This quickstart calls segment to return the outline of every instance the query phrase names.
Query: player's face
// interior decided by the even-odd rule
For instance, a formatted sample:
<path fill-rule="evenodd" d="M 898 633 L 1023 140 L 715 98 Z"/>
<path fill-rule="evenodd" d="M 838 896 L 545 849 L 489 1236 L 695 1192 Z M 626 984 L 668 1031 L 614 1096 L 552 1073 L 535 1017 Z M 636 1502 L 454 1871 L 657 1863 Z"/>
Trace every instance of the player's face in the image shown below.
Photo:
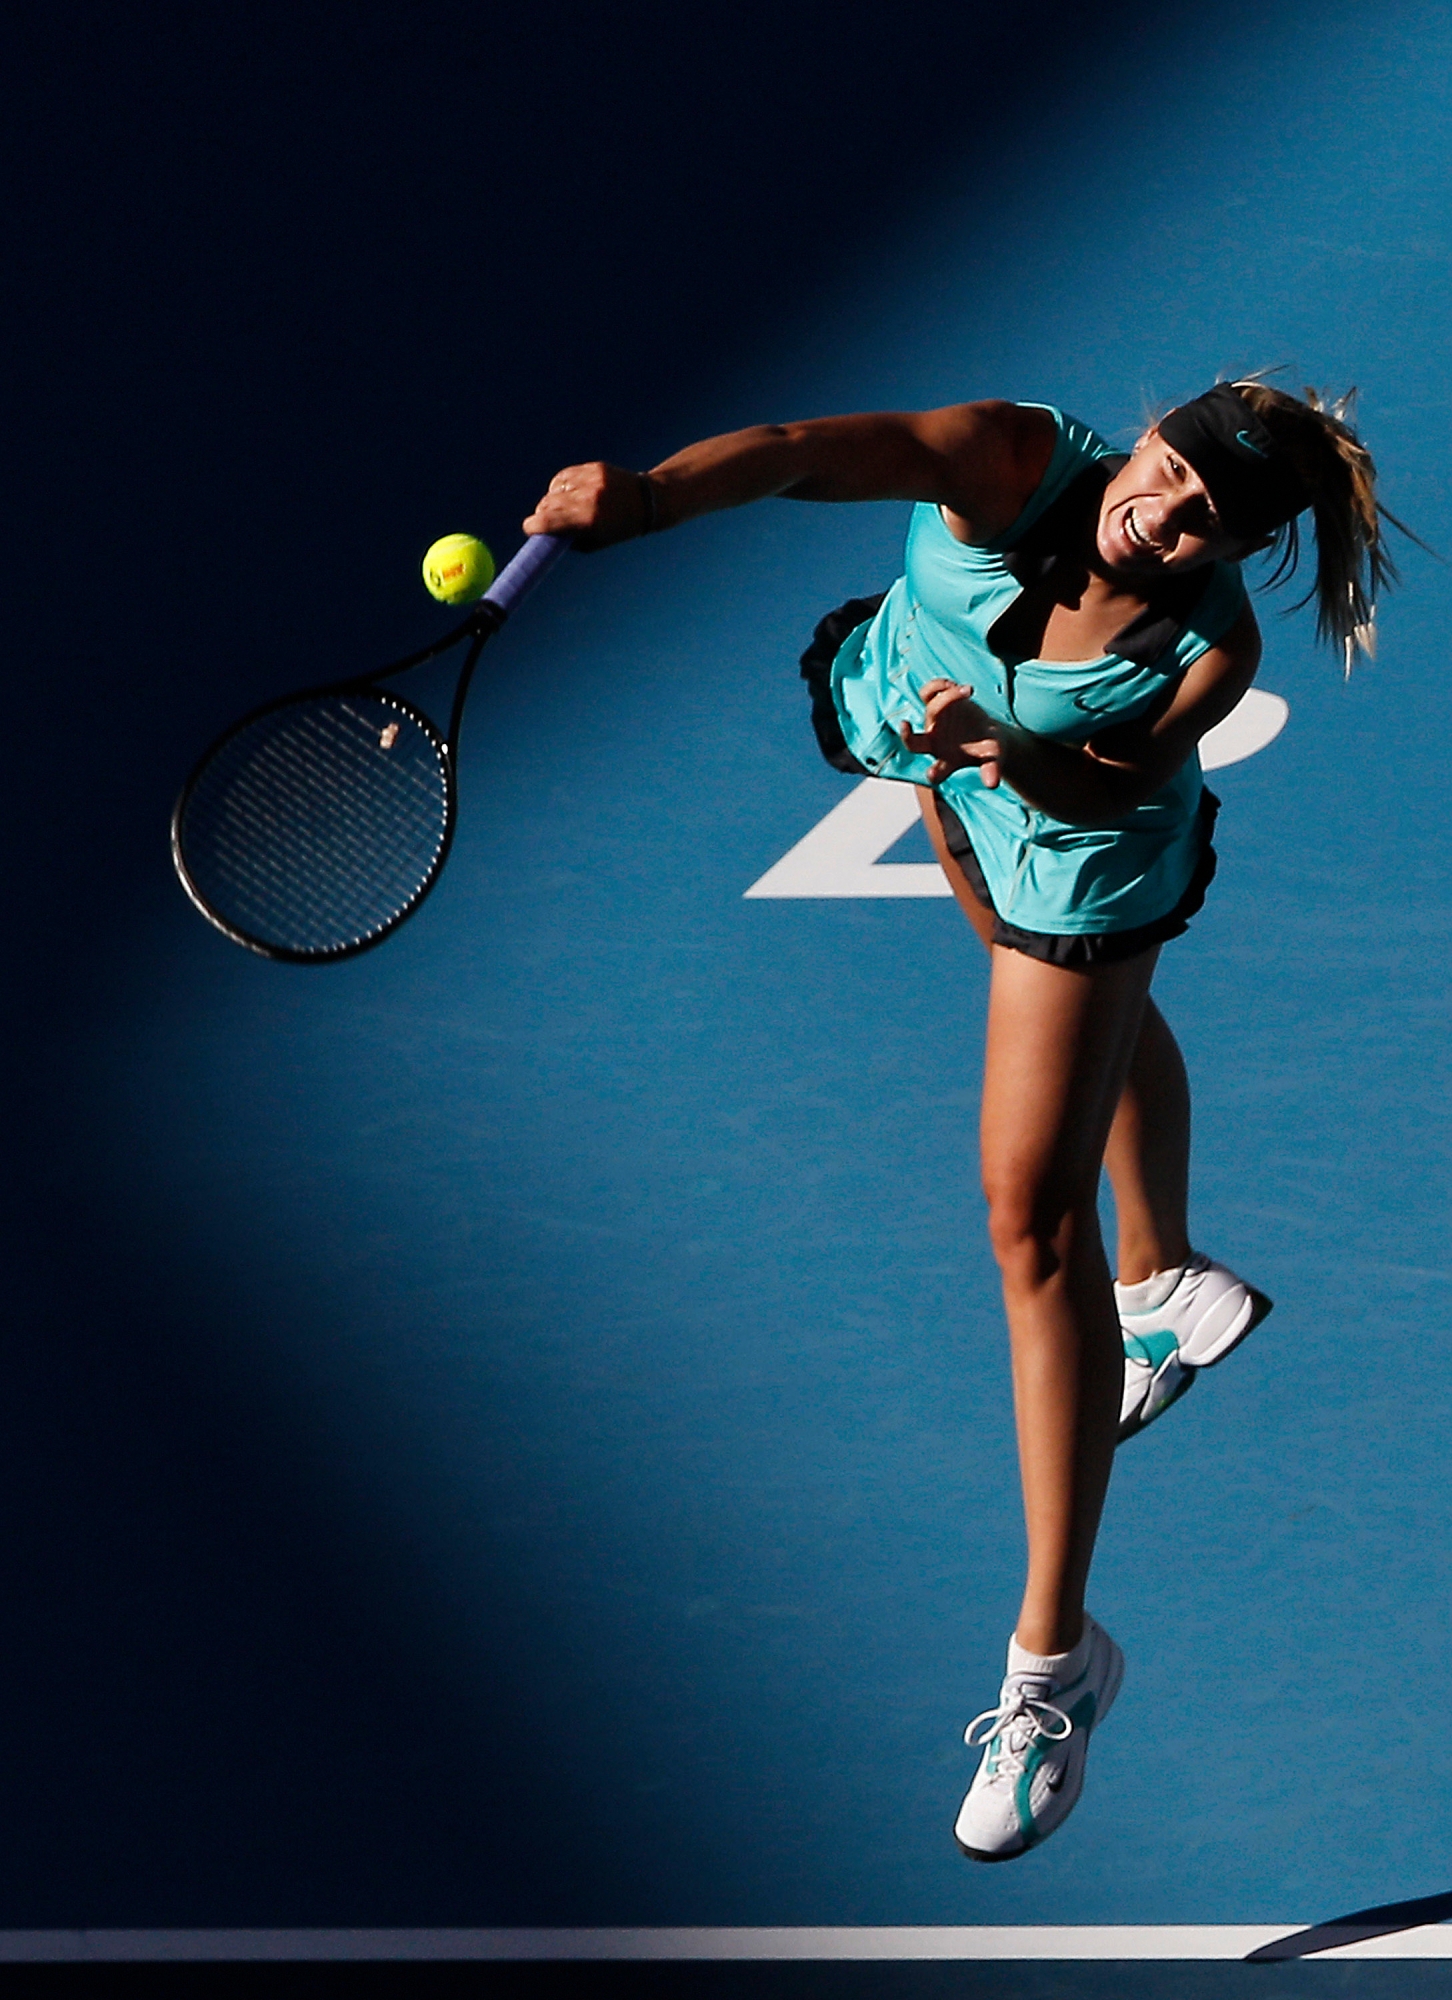
<path fill-rule="evenodd" d="M 1107 486 L 1101 509 L 1096 538 L 1100 560 L 1117 575 L 1138 580 L 1180 574 L 1218 560 L 1239 560 L 1256 545 L 1226 533 L 1203 481 L 1190 465 L 1152 430 L 1139 440 L 1129 461 Z"/>

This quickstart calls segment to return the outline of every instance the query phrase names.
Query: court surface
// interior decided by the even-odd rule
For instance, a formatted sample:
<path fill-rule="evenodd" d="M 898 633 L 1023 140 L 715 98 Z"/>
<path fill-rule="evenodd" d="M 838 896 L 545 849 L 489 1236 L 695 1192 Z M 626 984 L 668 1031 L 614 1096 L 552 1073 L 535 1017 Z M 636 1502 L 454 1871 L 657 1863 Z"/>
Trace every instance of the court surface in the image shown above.
<path fill-rule="evenodd" d="M 1248 1941 L 1452 1889 L 1448 1702 L 1452 1265 L 1447 1249 L 1452 575 L 1409 546 L 1374 663 L 1351 680 L 1267 599 L 1261 689 L 1288 706 L 1275 739 L 1218 769 L 1220 878 L 1189 936 L 1165 949 L 1155 991 L 1184 1045 L 1196 1093 L 1195 1239 L 1277 1300 L 1266 1327 L 1120 1460 L 1090 1601 L 1127 1653 L 1126 1685 L 1064 1832 L 1012 1868 L 969 1867 L 949 1833 L 971 1766 L 961 1728 L 995 1694 L 1023 1557 L 1005 1347 L 976 1184 L 974 1130 L 986 976 L 965 923 L 925 876 L 926 841 L 864 803 L 837 842 L 813 832 L 852 790 L 816 758 L 794 661 L 824 609 L 892 580 L 907 510 L 766 506 L 562 568 L 490 651 L 464 727 L 462 824 L 449 870 L 425 911 L 377 954 L 320 972 L 266 965 L 210 934 L 166 877 L 165 815 L 191 754 L 239 709 L 314 673 L 323 645 L 384 659 L 439 623 L 414 581 L 415 539 L 479 524 L 504 548 L 531 491 L 469 499 L 461 444 L 444 490 L 385 520 L 336 495 L 366 581 L 337 626 L 277 551 L 237 591 L 221 672 L 198 682 L 184 650 L 208 603 L 197 581 L 127 645 L 157 644 L 182 711 L 162 720 L 164 687 L 105 680 L 101 718 L 135 762 L 120 824 L 135 907 L 83 958 L 56 907 L 37 917 L 34 1009 L 15 1085 L 24 1134 L 7 1427 L 11 1712 L 0 1923 L 8 1932 L 597 1929 L 1235 1927 Z M 1389 506 L 1448 551 L 1451 23 L 1441 9 L 1285 6 L 1230 18 L 1211 59 L 1192 24 L 1161 29 L 1120 91 L 1108 48 L 1027 125 L 1021 151 L 933 173 L 852 271 L 789 295 L 755 343 L 683 386 L 637 456 L 755 418 L 997 395 L 1057 402 L 1118 440 L 1219 373 L 1289 360 L 1291 384 L 1357 385 Z"/>

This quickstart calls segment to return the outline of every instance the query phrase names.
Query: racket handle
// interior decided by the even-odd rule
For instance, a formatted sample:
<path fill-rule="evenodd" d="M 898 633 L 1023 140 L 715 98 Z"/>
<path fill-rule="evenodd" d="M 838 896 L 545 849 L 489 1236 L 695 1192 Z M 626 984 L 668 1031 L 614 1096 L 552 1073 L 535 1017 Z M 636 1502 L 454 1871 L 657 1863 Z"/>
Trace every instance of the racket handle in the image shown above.
<path fill-rule="evenodd" d="M 484 594 L 483 601 L 492 605 L 506 618 L 518 603 L 571 547 L 573 537 L 550 534 L 531 535 Z"/>

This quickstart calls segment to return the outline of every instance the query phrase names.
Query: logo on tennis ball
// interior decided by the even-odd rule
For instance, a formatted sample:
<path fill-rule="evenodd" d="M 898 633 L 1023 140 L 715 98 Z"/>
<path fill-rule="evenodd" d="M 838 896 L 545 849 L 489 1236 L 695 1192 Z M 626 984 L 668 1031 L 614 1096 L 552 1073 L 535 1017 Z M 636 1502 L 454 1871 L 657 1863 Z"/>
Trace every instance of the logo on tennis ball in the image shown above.
<path fill-rule="evenodd" d="M 426 588 L 437 601 L 452 605 L 467 604 L 482 596 L 494 579 L 496 568 L 492 554 L 484 543 L 472 535 L 457 533 L 442 537 L 429 548 L 423 560 L 422 573 Z"/>

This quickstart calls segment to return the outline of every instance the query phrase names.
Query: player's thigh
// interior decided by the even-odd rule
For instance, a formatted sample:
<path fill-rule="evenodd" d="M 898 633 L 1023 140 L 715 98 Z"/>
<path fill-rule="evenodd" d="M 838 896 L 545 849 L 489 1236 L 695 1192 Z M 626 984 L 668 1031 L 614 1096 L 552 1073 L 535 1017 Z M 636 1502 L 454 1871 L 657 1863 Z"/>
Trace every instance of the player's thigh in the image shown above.
<path fill-rule="evenodd" d="M 995 914 L 974 892 L 961 865 L 948 848 L 936 805 L 936 796 L 930 788 L 918 786 L 917 790 L 920 810 L 932 848 L 957 901 L 983 944 L 991 948 Z"/>
<path fill-rule="evenodd" d="M 991 1201 L 1059 1213 L 1094 1196 L 1107 1136 L 1132 1058 L 1159 947 L 1118 963 L 1085 969 L 1059 967 L 1003 947 L 993 948 L 981 1128 L 984 1181 Z"/>

